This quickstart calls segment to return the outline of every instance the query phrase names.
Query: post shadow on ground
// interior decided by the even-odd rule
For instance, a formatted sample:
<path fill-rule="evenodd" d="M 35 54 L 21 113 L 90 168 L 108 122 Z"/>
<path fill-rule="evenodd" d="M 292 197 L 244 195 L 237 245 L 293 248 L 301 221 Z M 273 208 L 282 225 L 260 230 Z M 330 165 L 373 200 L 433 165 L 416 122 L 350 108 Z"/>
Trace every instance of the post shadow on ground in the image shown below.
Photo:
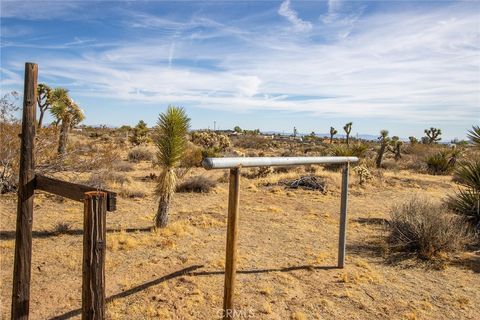
<path fill-rule="evenodd" d="M 223 275 L 225 271 L 194 271 L 204 267 L 203 265 L 194 265 L 189 267 L 182 269 L 161 277 L 144 283 L 106 298 L 106 304 L 121 298 L 124 298 L 147 289 L 148 288 L 184 275 L 195 276 Z M 238 270 L 236 274 L 253 274 L 258 273 L 281 272 L 288 272 L 300 270 L 324 270 L 337 269 L 337 266 L 322 266 L 303 265 L 299 266 L 293 266 L 281 268 L 256 269 L 250 270 Z M 80 315 L 82 311 L 81 309 L 75 309 L 54 317 L 50 318 L 50 320 L 65 320 Z"/>
<path fill-rule="evenodd" d="M 64 235 L 71 235 L 76 236 L 83 235 L 83 229 L 74 229 L 70 230 L 58 231 L 40 230 L 36 231 L 32 231 L 32 238 L 38 238 L 42 239 Z M 143 232 L 149 232 L 154 228 L 150 227 L 145 227 L 143 228 L 138 228 L 116 229 L 107 229 L 107 233 L 122 232 L 130 233 Z M 16 230 L 0 230 L 0 240 L 10 240 L 15 239 L 16 235 Z"/>

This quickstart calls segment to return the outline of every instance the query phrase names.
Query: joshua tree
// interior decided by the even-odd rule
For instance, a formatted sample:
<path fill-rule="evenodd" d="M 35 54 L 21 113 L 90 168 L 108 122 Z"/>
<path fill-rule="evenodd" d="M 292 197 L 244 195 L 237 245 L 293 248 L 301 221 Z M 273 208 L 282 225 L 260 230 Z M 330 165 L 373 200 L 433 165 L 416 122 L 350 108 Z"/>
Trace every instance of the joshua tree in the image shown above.
<path fill-rule="evenodd" d="M 409 139 L 410 144 L 413 145 L 414 145 L 418 143 L 418 139 L 416 137 L 412 136 L 410 136 Z"/>
<path fill-rule="evenodd" d="M 426 136 L 425 139 L 421 139 L 428 144 L 431 144 L 436 143 L 441 140 L 440 136 L 442 132 L 441 133 L 441 129 L 437 129 L 437 128 L 432 127 L 429 129 L 425 129 L 424 131 Z"/>
<path fill-rule="evenodd" d="M 383 156 L 388 146 L 390 139 L 388 136 L 389 133 L 388 130 L 381 130 L 380 133 L 380 137 L 379 135 L 378 140 L 380 140 L 381 146 L 380 144 L 380 148 L 378 151 L 376 161 L 376 167 L 379 168 L 381 167 L 381 163 L 383 159 Z"/>
<path fill-rule="evenodd" d="M 298 132 L 295 126 L 293 129 L 293 137 L 297 137 Z"/>
<path fill-rule="evenodd" d="M 348 146 L 349 143 L 349 137 L 351 132 L 352 126 L 352 124 L 354 123 L 350 122 L 346 124 L 343 128 L 346 133 L 346 142 Z"/>
<path fill-rule="evenodd" d="M 52 91 L 52 89 L 47 85 L 43 83 L 40 83 L 37 87 L 37 103 L 39 108 L 40 114 L 38 122 L 38 128 L 42 127 L 43 118 L 45 113 L 51 106 L 53 102 Z"/>
<path fill-rule="evenodd" d="M 334 135 L 338 133 L 337 131 L 334 127 L 330 127 L 330 144 L 334 143 L 333 142 L 333 139 Z"/>
<path fill-rule="evenodd" d="M 68 138 L 68 133 L 71 128 L 83 121 L 85 117 L 83 112 L 77 104 L 70 98 L 68 94 L 68 90 L 61 88 L 55 88 L 52 93 L 53 101 L 50 111 L 55 118 L 57 119 L 57 123 L 61 124 L 60 134 L 58 148 L 58 155 L 64 155 L 66 151 L 66 147 Z"/>
<path fill-rule="evenodd" d="M 400 140 L 398 136 L 393 136 L 390 141 L 389 147 L 388 147 L 390 152 L 394 153 L 394 158 L 397 162 L 401 157 L 401 147 L 403 146 L 403 142 L 401 141 Z"/>
<path fill-rule="evenodd" d="M 162 170 L 159 176 L 156 190 L 159 197 L 159 201 L 158 210 L 155 219 L 155 227 L 166 227 L 168 222 L 168 212 L 171 199 L 175 191 L 177 182 L 177 177 L 175 169 L 179 164 L 185 152 L 187 145 L 187 137 L 190 121 L 186 114 L 184 109 L 179 107 L 169 106 L 165 113 L 159 115 L 159 119 L 155 128 L 155 137 L 154 141 L 157 147 L 157 164 Z"/>
<path fill-rule="evenodd" d="M 472 129 L 468 131 L 467 135 L 472 144 L 478 148 L 480 148 L 480 126 L 472 126 Z"/>

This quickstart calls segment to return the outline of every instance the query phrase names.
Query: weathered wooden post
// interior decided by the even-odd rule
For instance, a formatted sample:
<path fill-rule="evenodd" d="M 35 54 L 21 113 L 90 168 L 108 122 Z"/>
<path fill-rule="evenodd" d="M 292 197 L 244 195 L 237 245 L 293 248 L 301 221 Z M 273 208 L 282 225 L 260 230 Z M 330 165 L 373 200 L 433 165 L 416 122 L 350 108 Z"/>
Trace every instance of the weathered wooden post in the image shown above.
<path fill-rule="evenodd" d="M 226 257 L 225 270 L 224 294 L 223 311 L 223 319 L 229 319 L 233 318 L 233 299 L 236 273 L 237 241 L 238 212 L 239 206 L 240 176 L 240 168 L 230 169 L 229 186 L 228 216 L 227 231 Z"/>
<path fill-rule="evenodd" d="M 32 240 L 33 204 L 35 185 L 35 178 L 34 145 L 35 135 L 36 103 L 38 66 L 33 63 L 25 63 L 25 70 L 22 123 L 18 191 L 18 198 L 14 266 L 12 296 L 11 319 L 28 319 L 29 315 L 30 289 L 31 270 Z"/>
<path fill-rule="evenodd" d="M 338 255 L 338 267 L 343 269 L 345 262 L 346 237 L 347 212 L 348 196 L 348 189 L 349 167 L 349 163 L 347 162 L 344 167 L 342 171 L 341 199 L 340 214 L 339 242 Z"/>
<path fill-rule="evenodd" d="M 107 199 L 107 193 L 100 191 L 85 192 L 84 205 L 84 225 L 83 248 L 82 303 L 82 320 L 97 320 L 105 318 L 105 262 L 106 240 L 106 221 Z"/>

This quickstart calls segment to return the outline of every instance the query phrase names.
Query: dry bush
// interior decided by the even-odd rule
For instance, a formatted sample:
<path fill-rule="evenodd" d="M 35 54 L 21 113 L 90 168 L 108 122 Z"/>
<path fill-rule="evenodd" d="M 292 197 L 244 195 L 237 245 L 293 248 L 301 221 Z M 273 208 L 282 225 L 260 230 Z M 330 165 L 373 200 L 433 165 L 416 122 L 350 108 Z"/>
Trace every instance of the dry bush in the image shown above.
<path fill-rule="evenodd" d="M 272 140 L 266 138 L 262 136 L 254 135 L 239 135 L 234 141 L 234 145 L 236 148 L 253 149 L 261 150 L 270 147 Z"/>
<path fill-rule="evenodd" d="M 113 164 L 113 169 L 117 171 L 124 172 L 129 172 L 134 170 L 134 165 L 131 164 L 131 163 L 124 161 L 118 161 Z"/>
<path fill-rule="evenodd" d="M 178 185 L 175 192 L 187 192 L 206 193 L 210 192 L 217 185 L 216 181 L 210 178 L 203 176 L 195 176 L 189 178 L 185 181 Z"/>
<path fill-rule="evenodd" d="M 153 158 L 153 154 L 151 151 L 144 147 L 136 147 L 132 149 L 131 149 L 128 154 L 128 159 L 130 162 L 134 162 L 134 163 L 142 161 L 151 161 Z"/>
<path fill-rule="evenodd" d="M 71 229 L 71 225 L 68 223 L 64 222 L 60 222 L 56 224 L 53 230 L 54 233 L 59 235 L 60 234 L 64 234 L 68 233 Z"/>
<path fill-rule="evenodd" d="M 452 213 L 443 206 L 431 203 L 428 199 L 415 197 L 402 204 L 394 206 L 390 212 L 390 220 L 389 227 L 390 233 L 388 239 L 390 249 L 397 252 L 412 253 L 423 259 L 432 259 L 443 253 L 452 252 L 460 249 L 469 241 L 469 237 L 465 221 Z"/>

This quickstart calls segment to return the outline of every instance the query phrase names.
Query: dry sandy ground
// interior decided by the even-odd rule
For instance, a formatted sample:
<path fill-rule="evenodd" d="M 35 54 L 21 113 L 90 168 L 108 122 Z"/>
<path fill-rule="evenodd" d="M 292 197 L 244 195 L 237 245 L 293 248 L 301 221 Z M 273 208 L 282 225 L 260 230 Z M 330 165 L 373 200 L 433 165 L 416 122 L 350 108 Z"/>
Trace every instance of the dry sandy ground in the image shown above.
<path fill-rule="evenodd" d="M 449 177 L 438 177 L 401 172 L 385 174 L 384 181 L 360 188 L 352 177 L 349 210 L 347 266 L 342 270 L 335 268 L 336 262 L 339 212 L 339 173 L 321 173 L 327 176 L 330 185 L 328 194 L 303 190 L 288 190 L 278 186 L 262 186 L 262 180 L 242 179 L 238 271 L 235 304 L 244 319 L 478 319 L 480 295 L 480 258 L 478 253 L 459 253 L 443 268 L 412 260 L 390 261 L 384 252 L 383 238 L 385 233 L 381 223 L 387 217 L 389 206 L 418 192 L 438 201 L 454 188 Z M 108 244 L 106 275 L 109 319 L 218 319 L 222 304 L 227 202 L 227 183 L 221 183 L 212 194 L 176 194 L 172 208 L 170 226 L 158 233 L 150 230 L 157 202 L 151 192 L 144 198 L 134 199 L 119 198 L 118 211 L 108 214 Z M 82 204 L 39 193 L 35 201 L 31 300 L 31 319 L 78 318 L 81 302 Z M 1 264 L 1 319 L 9 319 L 15 224 L 15 196 L 0 196 Z M 146 190 L 153 190 L 153 182 L 143 182 L 138 179 L 154 171 L 143 162 L 129 175 Z M 57 223 L 67 223 L 72 227 L 64 235 L 53 232 Z M 191 173 L 221 176 L 223 172 L 208 172 L 198 169 Z"/>

